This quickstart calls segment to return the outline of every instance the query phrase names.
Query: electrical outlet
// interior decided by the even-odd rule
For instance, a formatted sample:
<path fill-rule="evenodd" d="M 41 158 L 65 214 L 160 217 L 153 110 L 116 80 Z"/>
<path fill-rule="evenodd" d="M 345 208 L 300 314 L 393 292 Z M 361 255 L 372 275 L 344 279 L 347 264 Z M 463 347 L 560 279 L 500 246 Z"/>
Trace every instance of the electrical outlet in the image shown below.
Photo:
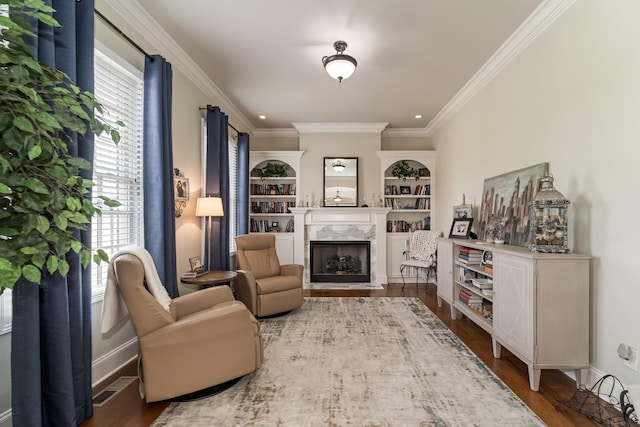
<path fill-rule="evenodd" d="M 628 360 L 624 360 L 624 365 L 629 368 L 635 371 L 636 372 L 638 372 L 638 349 L 637 349 L 633 347 L 628 347 L 628 350 L 630 354 L 630 358 Z"/>

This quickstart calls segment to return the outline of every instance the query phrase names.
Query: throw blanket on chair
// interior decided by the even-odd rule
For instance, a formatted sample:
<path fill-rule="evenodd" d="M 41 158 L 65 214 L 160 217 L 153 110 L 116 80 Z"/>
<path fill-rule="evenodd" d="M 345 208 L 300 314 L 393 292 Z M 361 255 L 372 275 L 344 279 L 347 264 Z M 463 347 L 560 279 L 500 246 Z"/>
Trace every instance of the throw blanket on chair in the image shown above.
<path fill-rule="evenodd" d="M 116 325 L 127 317 L 128 313 L 125 302 L 119 290 L 115 273 L 114 260 L 119 256 L 123 254 L 130 254 L 139 258 L 143 265 L 145 272 L 145 279 L 146 287 L 162 307 L 169 311 L 171 299 L 166 289 L 160 280 L 153 259 L 146 249 L 135 246 L 125 248 L 112 256 L 109 264 L 101 316 L 101 333 L 107 333 Z"/>

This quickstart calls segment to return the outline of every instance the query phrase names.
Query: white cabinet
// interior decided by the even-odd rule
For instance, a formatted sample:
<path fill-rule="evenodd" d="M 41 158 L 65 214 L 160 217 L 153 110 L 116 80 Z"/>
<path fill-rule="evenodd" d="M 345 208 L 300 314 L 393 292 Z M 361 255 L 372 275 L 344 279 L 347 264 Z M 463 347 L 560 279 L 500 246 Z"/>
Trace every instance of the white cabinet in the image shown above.
<path fill-rule="evenodd" d="M 409 236 L 405 233 L 387 233 L 387 276 L 388 282 L 394 283 L 398 282 L 402 282 L 402 277 L 400 273 L 400 265 L 405 259 L 404 252 L 408 250 L 408 246 Z"/>
<path fill-rule="evenodd" d="M 452 318 L 461 313 L 492 335 L 494 357 L 499 358 L 503 346 L 528 365 L 530 389 L 538 391 L 541 369 L 575 369 L 577 386 L 586 381 L 586 373 L 589 366 L 589 284 L 590 256 L 578 254 L 552 254 L 534 253 L 523 247 L 454 239 L 441 239 L 438 252 L 438 295 L 451 301 L 453 309 Z M 482 301 L 483 307 L 491 303 L 492 311 L 490 318 L 463 303 L 459 297 L 459 291 L 464 290 L 480 295 L 484 294 L 469 286 L 459 274 L 462 265 L 475 277 L 493 277 L 493 296 L 484 295 Z M 463 264 L 457 259 L 461 248 L 470 248 L 482 251 L 490 251 L 492 255 L 492 268 L 489 273 L 483 265 L 473 263 Z M 454 268 L 450 276 L 452 284 L 450 294 L 445 265 L 449 253 L 454 258 L 448 263 Z M 453 248 L 452 252 L 446 249 L 445 240 L 449 241 Z"/>
<path fill-rule="evenodd" d="M 450 240 L 446 239 L 439 239 L 437 245 L 437 293 L 438 307 L 442 307 L 442 300 L 446 301 L 451 306 L 451 316 L 455 321 L 455 313 L 452 306 L 453 282 L 453 246 Z"/>
<path fill-rule="evenodd" d="M 275 246 L 278 259 L 281 265 L 294 263 L 294 237 L 293 233 L 276 233 L 276 242 Z"/>
<path fill-rule="evenodd" d="M 494 276 L 495 297 L 494 302 L 495 318 L 493 334 L 494 356 L 499 359 L 502 345 L 528 365 L 530 388 L 538 391 L 541 369 L 575 369 L 576 384 L 585 383 L 589 360 L 589 257 L 576 254 L 541 254 L 535 257 L 523 257 L 506 253 L 495 253 L 494 258 L 495 271 Z"/>

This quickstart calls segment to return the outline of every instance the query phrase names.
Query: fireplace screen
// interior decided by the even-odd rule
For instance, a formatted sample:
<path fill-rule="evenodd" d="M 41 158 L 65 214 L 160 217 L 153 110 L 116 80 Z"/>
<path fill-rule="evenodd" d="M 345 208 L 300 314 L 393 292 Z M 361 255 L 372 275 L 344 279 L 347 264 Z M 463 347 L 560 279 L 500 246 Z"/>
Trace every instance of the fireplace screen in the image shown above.
<path fill-rule="evenodd" d="M 310 241 L 310 282 L 370 282 L 370 241 Z"/>

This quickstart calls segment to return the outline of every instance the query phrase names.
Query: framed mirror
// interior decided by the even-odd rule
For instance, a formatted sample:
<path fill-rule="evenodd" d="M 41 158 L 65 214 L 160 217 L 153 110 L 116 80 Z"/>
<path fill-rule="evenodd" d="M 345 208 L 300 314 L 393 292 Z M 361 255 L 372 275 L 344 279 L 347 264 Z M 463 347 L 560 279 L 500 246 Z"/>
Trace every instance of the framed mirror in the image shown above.
<path fill-rule="evenodd" d="M 328 207 L 358 207 L 358 157 L 349 158 L 341 157 L 324 157 L 324 189 L 323 206 Z"/>

